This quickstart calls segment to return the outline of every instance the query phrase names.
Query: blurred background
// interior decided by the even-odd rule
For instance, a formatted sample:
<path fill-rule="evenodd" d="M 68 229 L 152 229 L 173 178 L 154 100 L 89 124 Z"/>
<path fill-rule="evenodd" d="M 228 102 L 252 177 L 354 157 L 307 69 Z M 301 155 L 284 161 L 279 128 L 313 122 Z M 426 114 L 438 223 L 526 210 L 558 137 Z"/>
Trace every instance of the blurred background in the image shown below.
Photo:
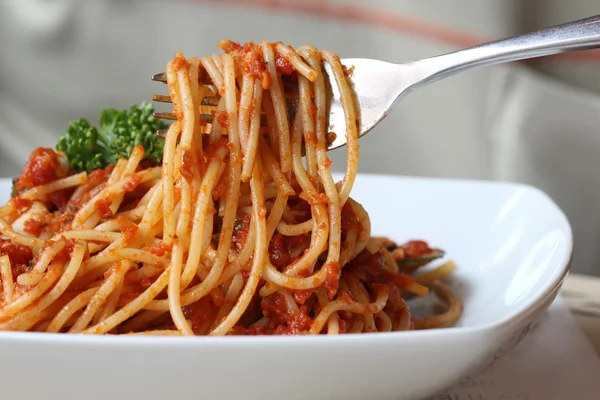
<path fill-rule="evenodd" d="M 101 108 L 129 106 L 165 89 L 149 81 L 152 74 L 160 71 L 177 50 L 188 56 L 210 54 L 219 50 L 215 44 L 224 37 L 237 41 L 281 40 L 295 46 L 309 44 L 333 50 L 341 56 L 377 58 L 393 62 L 405 62 L 474 45 L 478 43 L 600 13 L 598 0 L 452 0 L 369 0 L 213 0 L 0 0 L 0 176 L 16 176 L 34 146 L 54 146 L 70 120 L 85 116 L 96 124 Z M 600 275 L 600 100 L 600 52 L 585 52 L 522 63 L 494 67 L 461 74 L 418 91 L 404 99 L 400 106 L 374 132 L 361 140 L 361 168 L 363 172 L 423 176 L 505 180 L 530 183 L 547 192 L 564 209 L 573 225 L 575 237 L 574 272 Z M 334 162 L 343 160 L 343 150 L 333 154 Z"/>

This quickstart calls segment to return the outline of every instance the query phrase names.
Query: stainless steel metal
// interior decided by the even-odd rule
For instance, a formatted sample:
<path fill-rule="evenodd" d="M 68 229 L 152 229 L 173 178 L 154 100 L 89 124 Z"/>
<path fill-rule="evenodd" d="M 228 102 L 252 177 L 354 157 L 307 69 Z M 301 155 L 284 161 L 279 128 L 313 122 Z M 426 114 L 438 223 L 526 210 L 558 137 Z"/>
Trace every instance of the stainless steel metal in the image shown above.
<path fill-rule="evenodd" d="M 205 96 L 201 102 L 201 105 L 206 106 L 217 106 L 219 101 L 219 97 L 211 96 Z M 159 102 L 170 103 L 172 102 L 170 96 L 161 95 L 153 94 L 152 96 L 152 100 L 155 101 Z"/>
<path fill-rule="evenodd" d="M 396 64 L 370 59 L 343 59 L 342 64 L 349 68 L 354 68 L 350 78 L 359 108 L 359 136 L 362 136 L 374 128 L 398 102 L 404 95 L 419 87 L 473 68 L 573 51 L 600 47 L 600 15 L 563 24 L 522 35 L 495 41 L 458 51 L 405 64 Z M 336 85 L 332 84 L 332 93 L 330 93 L 330 107 L 329 130 L 334 132 L 345 125 L 344 115 Z M 338 134 L 329 147 L 330 150 L 347 144 L 345 135 Z M 166 82 L 165 73 L 153 75 L 152 80 Z M 330 66 L 326 64 L 325 68 L 328 75 L 332 77 Z"/>

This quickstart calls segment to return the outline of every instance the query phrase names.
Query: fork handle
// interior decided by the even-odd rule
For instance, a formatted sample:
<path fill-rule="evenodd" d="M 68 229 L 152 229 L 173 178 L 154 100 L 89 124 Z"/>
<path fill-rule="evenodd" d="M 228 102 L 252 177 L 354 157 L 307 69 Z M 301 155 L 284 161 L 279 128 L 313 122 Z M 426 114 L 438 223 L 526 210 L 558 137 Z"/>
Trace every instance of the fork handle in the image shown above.
<path fill-rule="evenodd" d="M 425 73 L 420 83 L 427 84 L 469 69 L 501 63 L 579 50 L 591 49 L 600 47 L 600 15 L 589 17 L 529 33 L 495 41 L 454 52 L 430 58 L 415 62 Z"/>

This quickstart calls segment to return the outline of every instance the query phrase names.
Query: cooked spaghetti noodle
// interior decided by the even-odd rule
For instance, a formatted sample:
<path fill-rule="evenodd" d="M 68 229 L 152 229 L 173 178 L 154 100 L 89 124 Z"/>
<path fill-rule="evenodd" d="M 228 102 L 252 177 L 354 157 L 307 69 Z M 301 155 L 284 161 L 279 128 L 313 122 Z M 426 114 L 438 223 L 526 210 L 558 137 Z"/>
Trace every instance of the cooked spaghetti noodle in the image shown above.
<path fill-rule="evenodd" d="M 176 121 L 172 123 L 165 138 L 162 163 L 158 165 L 144 161 L 144 148 L 136 145 L 128 159 L 90 173 L 73 173 L 63 153 L 41 148 L 35 151 L 16 182 L 13 198 L 0 209 L 1 244 L 0 249 L 0 330 L 111 334 L 141 333 L 158 335 L 327 334 L 391 331 L 451 326 L 461 314 L 461 304 L 440 280 L 455 268 L 450 261 L 414 279 L 412 273 L 443 253 L 418 240 L 399 246 L 386 239 L 371 237 L 370 220 L 364 208 L 350 197 L 358 166 L 357 111 L 345 68 L 335 54 L 308 46 L 294 49 L 281 43 L 239 44 L 227 40 L 219 43 L 225 54 L 187 59 L 179 52 L 167 65 L 166 75 Z M 328 155 L 327 88 L 323 65 L 328 63 L 340 96 L 346 123 L 336 134 L 346 134 L 348 155 L 345 175 L 339 183 L 333 181 Z M 448 306 L 442 314 L 414 320 L 404 299 L 405 295 L 425 296 L 431 287 Z M 220 96 L 216 109 L 201 105 L 205 96 Z M 213 120 L 208 125 L 198 116 L 213 113 Z"/>

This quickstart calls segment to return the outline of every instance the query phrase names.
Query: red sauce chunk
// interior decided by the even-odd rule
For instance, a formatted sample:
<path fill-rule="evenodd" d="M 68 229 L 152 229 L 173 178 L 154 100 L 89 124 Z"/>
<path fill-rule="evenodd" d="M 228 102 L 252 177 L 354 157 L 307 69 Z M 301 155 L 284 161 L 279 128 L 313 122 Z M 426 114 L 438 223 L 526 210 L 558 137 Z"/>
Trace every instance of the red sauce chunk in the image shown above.
<path fill-rule="evenodd" d="M 39 221 L 33 218 L 29 218 L 31 219 L 27 219 L 24 223 L 24 231 L 34 236 L 39 236 L 47 225 L 47 223 L 42 221 Z"/>
<path fill-rule="evenodd" d="M 96 202 L 94 206 L 95 208 L 103 219 L 107 219 L 113 217 L 113 213 L 110 207 L 113 201 L 109 198 L 105 198 L 97 201 Z"/>
<path fill-rule="evenodd" d="M 250 223 L 251 215 L 244 213 L 238 213 L 235 220 L 234 225 L 234 230 L 233 234 L 232 241 L 238 251 L 242 251 L 241 250 L 246 242 L 249 232 Z"/>
<path fill-rule="evenodd" d="M 336 262 L 330 262 L 325 264 L 322 268 L 325 268 L 326 272 L 326 279 L 324 285 L 330 299 L 333 299 L 338 289 L 339 281 L 341 270 L 339 264 Z"/>
<path fill-rule="evenodd" d="M 38 148 L 31 153 L 30 157 L 17 181 L 17 188 L 30 188 L 51 182 L 59 178 L 60 163 L 58 154 L 52 148 Z"/>
<path fill-rule="evenodd" d="M 287 59 L 280 54 L 276 52 L 275 55 L 275 60 L 276 68 L 278 73 L 284 75 L 291 75 L 294 71 L 295 73 L 295 69 L 288 59 Z"/>
<path fill-rule="evenodd" d="M 428 245 L 425 241 L 419 240 L 413 240 L 408 242 L 401 246 L 404 250 L 406 258 L 416 258 L 421 257 L 430 253 L 433 251 Z"/>
<path fill-rule="evenodd" d="M 180 168 L 181 174 L 188 183 L 192 182 L 194 174 L 193 170 L 195 163 L 195 158 L 193 152 L 188 150 L 184 152 L 183 157 L 182 164 Z"/>
<path fill-rule="evenodd" d="M 159 257 L 163 257 L 166 253 L 170 252 L 171 250 L 170 246 L 168 246 L 162 243 L 151 246 L 150 253 Z"/>
<path fill-rule="evenodd" d="M 295 236 L 285 236 L 278 232 L 276 232 L 273 236 L 269 245 L 270 262 L 279 270 L 289 265 L 303 254 L 303 252 L 310 246 L 310 235 L 306 234 Z"/>
<path fill-rule="evenodd" d="M 173 66 L 176 71 L 184 68 L 188 68 L 190 64 L 186 58 L 184 56 L 182 52 L 178 52 L 174 54 Z"/>
<path fill-rule="evenodd" d="M 217 122 L 224 128 L 228 128 L 230 127 L 230 123 L 229 114 L 225 111 L 221 111 L 220 113 L 219 111 L 217 118 Z"/>
<path fill-rule="evenodd" d="M 128 224 L 121 227 L 121 232 L 124 236 L 124 239 L 125 243 L 130 243 L 137 235 L 139 231 L 139 227 L 137 225 L 133 224 Z"/>
<path fill-rule="evenodd" d="M 260 303 L 263 315 L 269 318 L 269 322 L 263 326 L 252 326 L 247 328 L 239 326 L 233 328 L 231 334 L 236 335 L 296 335 L 305 332 L 309 330 L 313 322 L 312 318 L 308 314 L 308 308 L 305 306 L 301 306 L 299 312 L 293 313 L 288 310 L 285 299 L 281 294 L 277 293 L 266 297 Z"/>
<path fill-rule="evenodd" d="M 11 264 L 11 267 L 13 275 L 13 280 L 21 273 L 25 272 L 26 269 L 33 260 L 33 254 L 31 249 L 25 246 L 7 241 L 1 241 L 0 248 L 0 256 L 7 255 Z"/>
<path fill-rule="evenodd" d="M 123 188 L 126 192 L 130 192 L 134 190 L 138 187 L 142 180 L 140 176 L 138 175 L 131 175 L 128 180 L 124 185 Z"/>
<path fill-rule="evenodd" d="M 403 273 L 394 273 L 383 268 L 384 264 L 383 258 L 380 252 L 372 254 L 367 250 L 363 250 L 358 256 L 344 267 L 344 272 L 355 274 L 360 280 L 364 282 L 388 284 L 391 282 L 399 288 L 402 289 L 414 282 L 414 279 L 410 276 Z"/>

